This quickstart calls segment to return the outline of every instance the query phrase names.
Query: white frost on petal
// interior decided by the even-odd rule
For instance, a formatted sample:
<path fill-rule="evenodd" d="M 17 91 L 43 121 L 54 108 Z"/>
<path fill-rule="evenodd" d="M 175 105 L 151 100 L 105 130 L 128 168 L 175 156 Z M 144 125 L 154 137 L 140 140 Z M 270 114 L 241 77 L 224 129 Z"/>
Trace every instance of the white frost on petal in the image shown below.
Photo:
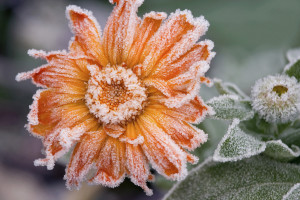
<path fill-rule="evenodd" d="M 35 58 L 40 58 L 47 59 L 48 56 L 53 55 L 67 55 L 67 51 L 65 50 L 61 50 L 46 52 L 43 50 L 29 49 L 28 51 L 28 55 Z"/>
<path fill-rule="evenodd" d="M 125 136 L 124 137 L 120 137 L 119 139 L 121 142 L 125 142 L 133 145 L 136 146 L 140 144 L 143 144 L 144 142 L 144 137 L 140 135 L 136 138 L 134 139 L 129 138 Z"/>
<path fill-rule="evenodd" d="M 187 176 L 186 155 L 180 147 L 176 144 L 174 142 L 169 135 L 168 135 L 160 128 L 156 126 L 154 121 L 149 118 L 147 119 L 145 118 L 141 124 L 140 122 L 140 128 L 141 128 L 146 141 L 141 145 L 143 149 L 145 154 L 150 162 L 153 168 L 159 172 L 162 175 L 167 178 L 173 180 L 178 180 L 176 181 L 183 180 Z M 166 167 L 167 169 L 168 163 L 171 163 L 178 169 L 178 173 L 168 175 L 164 173 L 164 167 Z"/>
<path fill-rule="evenodd" d="M 98 35 L 100 38 L 101 32 L 101 28 L 96 19 L 93 15 L 92 11 L 87 10 L 75 5 L 69 5 L 68 7 L 67 5 L 66 12 L 66 16 L 69 21 L 70 21 L 69 26 L 73 33 L 76 35 L 75 30 L 74 32 L 74 28 L 72 24 L 72 19 L 71 21 L 69 13 L 72 11 L 76 12 L 77 13 L 86 15 L 87 17 L 93 21 L 95 25 L 98 32 L 98 33 L 94 35 Z M 92 29 L 91 29 L 89 30 L 94 30 Z"/>
<path fill-rule="evenodd" d="M 162 100 L 165 105 L 170 108 L 177 108 L 181 106 L 185 103 L 194 98 L 198 93 L 200 89 L 200 77 L 204 75 L 205 71 L 206 73 L 209 68 L 209 66 L 206 61 L 201 61 L 194 64 L 189 71 L 181 75 L 170 80 L 169 83 L 176 89 L 186 89 L 187 93 L 188 94 L 179 94 L 174 97 L 170 97 Z M 187 85 L 185 85 L 184 82 L 189 80 L 191 82 Z"/>
<path fill-rule="evenodd" d="M 251 96 L 253 109 L 263 118 L 267 121 L 271 123 L 285 123 L 294 120 L 299 117 L 300 105 L 300 85 L 294 77 L 289 77 L 285 75 L 278 75 L 276 76 L 268 76 L 257 81 L 252 88 Z M 273 89 L 276 87 L 281 87 L 287 90 L 280 95 Z"/>
<path fill-rule="evenodd" d="M 30 125 L 37 125 L 39 124 L 38 113 L 38 108 L 39 104 L 38 103 L 41 93 L 45 91 L 44 89 L 39 89 L 33 97 L 33 103 L 29 106 L 30 110 L 29 114 L 27 116 L 29 126 Z"/>
<path fill-rule="evenodd" d="M 166 19 L 167 15 L 165 12 L 156 12 L 152 11 L 148 13 L 147 13 L 143 16 L 144 20 L 146 18 L 150 18 L 158 20 L 162 20 Z"/>
<path fill-rule="evenodd" d="M 184 16 L 186 17 L 186 21 L 194 27 L 194 29 L 190 30 L 185 34 L 184 35 L 179 42 L 175 43 L 175 44 L 171 49 L 163 60 L 159 61 L 161 63 L 171 63 L 172 61 L 177 59 L 193 47 L 194 44 L 198 41 L 201 36 L 205 34 L 208 29 L 209 25 L 208 21 L 203 18 L 205 17 L 201 16 L 197 18 L 194 18 L 191 12 L 192 11 L 187 10 L 181 11 L 176 9 L 175 13 L 171 13 L 169 17 L 170 22 L 174 19 L 178 18 L 180 16 Z M 213 44 L 210 43 L 211 48 Z"/>

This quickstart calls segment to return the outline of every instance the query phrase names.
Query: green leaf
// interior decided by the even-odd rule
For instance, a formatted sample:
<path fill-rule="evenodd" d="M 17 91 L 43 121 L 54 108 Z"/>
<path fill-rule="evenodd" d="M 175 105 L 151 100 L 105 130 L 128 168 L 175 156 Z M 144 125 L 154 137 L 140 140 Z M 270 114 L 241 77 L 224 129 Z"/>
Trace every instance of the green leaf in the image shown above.
<path fill-rule="evenodd" d="M 224 95 L 225 94 L 232 95 L 236 95 L 240 97 L 242 99 L 250 99 L 238 86 L 232 83 L 226 82 L 221 81 L 223 80 L 218 79 L 214 79 L 214 85 L 220 94 Z"/>
<path fill-rule="evenodd" d="M 300 182 L 300 166 L 286 163 L 281 163 L 263 156 L 257 156 L 251 158 L 242 160 L 237 162 L 217 163 L 209 159 L 190 172 L 186 179 L 176 184 L 163 199 L 165 200 L 247 200 L 276 200 L 282 199 L 295 184 Z"/>
<path fill-rule="evenodd" d="M 300 156 L 300 150 L 298 146 L 292 145 L 291 148 L 285 144 L 280 140 L 275 140 L 277 141 L 269 141 L 266 143 L 267 145 L 265 150 L 264 153 L 266 155 L 280 161 L 286 162 L 296 158 Z"/>
<path fill-rule="evenodd" d="M 299 200 L 300 194 L 300 183 L 295 184 L 291 189 L 290 189 L 286 195 L 284 195 L 283 200 Z"/>
<path fill-rule="evenodd" d="M 289 64 L 285 69 L 285 73 L 290 76 L 292 77 L 293 75 L 298 81 L 299 83 L 300 81 L 300 60 L 297 61 L 293 64 L 289 66 Z"/>
<path fill-rule="evenodd" d="M 212 117 L 216 119 L 229 120 L 235 119 L 236 118 L 242 121 L 242 120 L 246 120 L 251 118 L 254 116 L 254 112 L 252 111 L 251 106 L 249 101 L 240 100 L 238 96 L 234 95 L 222 95 L 211 99 L 206 103 L 214 109 L 215 113 Z"/>
<path fill-rule="evenodd" d="M 231 161 L 242 160 L 240 159 L 248 158 L 254 155 L 257 155 L 264 151 L 267 145 L 263 142 L 250 135 L 245 133 L 239 128 L 238 123 L 239 125 L 239 120 L 235 119 L 228 129 L 227 133 L 223 138 L 215 151 L 213 158 L 216 161 L 224 162 Z"/>

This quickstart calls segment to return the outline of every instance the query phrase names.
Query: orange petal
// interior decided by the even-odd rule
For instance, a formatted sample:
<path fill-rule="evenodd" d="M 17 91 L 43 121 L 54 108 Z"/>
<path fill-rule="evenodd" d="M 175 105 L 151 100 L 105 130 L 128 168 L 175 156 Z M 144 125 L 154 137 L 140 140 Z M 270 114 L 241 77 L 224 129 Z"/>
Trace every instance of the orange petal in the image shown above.
<path fill-rule="evenodd" d="M 86 67 L 89 63 L 88 61 L 81 59 L 69 59 L 68 55 L 64 55 L 53 53 L 46 54 L 46 53 L 34 51 L 37 53 L 33 56 L 37 56 L 45 58 L 50 63 L 43 66 L 28 72 L 18 74 L 16 78 L 18 81 L 25 80 L 31 78 L 35 84 L 39 86 L 46 87 L 58 88 L 62 91 L 69 93 L 79 93 L 83 94 L 85 91 L 85 82 L 87 82 L 89 78 L 89 74 Z M 30 54 L 33 54 L 32 50 Z"/>
<path fill-rule="evenodd" d="M 185 151 L 187 157 L 187 161 L 192 164 L 197 164 L 199 160 L 199 158 Z"/>
<path fill-rule="evenodd" d="M 153 194 L 152 190 L 147 187 L 146 181 L 148 180 L 150 173 L 148 164 L 144 154 L 143 154 L 142 150 L 140 146 L 136 146 L 128 143 L 126 143 L 126 169 L 128 170 L 129 176 L 132 182 L 137 185 L 144 189 L 145 193 L 149 196 Z"/>
<path fill-rule="evenodd" d="M 161 102 L 170 108 L 176 108 L 180 107 L 191 100 L 195 98 L 198 93 L 200 88 L 201 78 L 204 74 L 209 68 L 209 65 L 205 61 L 201 61 L 196 63 L 185 73 L 166 81 L 161 79 L 154 78 L 152 79 L 148 78 L 143 81 L 148 86 L 154 87 L 162 93 L 166 97 Z M 161 96 L 158 92 L 156 95 Z"/>
<path fill-rule="evenodd" d="M 42 136 L 47 132 L 46 130 L 50 130 L 50 127 L 56 124 L 61 118 L 61 112 L 55 112 L 55 109 L 67 104 L 74 103 L 81 101 L 84 97 L 80 95 L 67 94 L 59 93 L 54 89 L 50 89 L 46 90 L 38 90 L 36 94 L 33 97 L 34 100 L 30 108 L 31 109 L 28 115 L 28 119 L 29 129 L 33 128 L 34 130 L 31 130 L 32 133 Z M 46 132 L 41 132 L 44 128 Z M 32 127 L 36 125 L 40 126 Z M 33 131 L 37 130 L 37 132 Z"/>
<path fill-rule="evenodd" d="M 186 162 L 186 156 L 179 146 L 175 144 L 171 138 L 160 128 L 158 127 L 156 122 L 151 118 L 144 114 L 137 119 L 140 130 L 146 141 L 141 145 L 145 154 L 153 167 L 155 169 L 161 174 L 170 179 L 175 180 L 182 180 L 187 175 Z"/>
<path fill-rule="evenodd" d="M 86 176 L 92 167 L 94 162 L 98 155 L 100 150 L 102 147 L 106 138 L 107 138 L 106 134 L 100 129 L 96 130 L 98 131 L 87 133 L 85 134 L 80 141 L 76 146 L 72 154 L 72 156 L 67 168 L 66 173 L 64 179 L 67 180 L 66 184 L 69 189 L 74 188 L 74 187 L 78 189 L 80 186 L 80 182 L 84 181 Z"/>
<path fill-rule="evenodd" d="M 160 12 L 153 12 L 152 10 L 152 12 L 145 14 L 143 20 L 141 24 L 136 31 L 136 32 L 132 47 L 131 47 L 129 55 L 127 59 L 127 66 L 128 64 L 131 68 L 132 67 L 140 63 L 140 59 L 142 54 L 145 49 L 145 47 L 149 41 L 150 39 L 156 32 L 160 26 L 163 20 L 167 17 L 166 13 Z"/>
<path fill-rule="evenodd" d="M 88 55 L 96 59 L 101 66 L 106 66 L 108 63 L 106 56 L 105 56 L 102 48 L 100 35 L 101 33 L 101 29 L 93 15 L 92 12 L 82 9 L 79 7 L 72 5 L 73 6 L 68 6 L 66 11 L 70 21 L 70 25 L 75 35 L 75 41 L 79 41 L 78 42 L 84 52 Z"/>
<path fill-rule="evenodd" d="M 53 169 L 55 161 L 70 150 L 70 149 L 80 138 L 84 133 L 94 129 L 98 127 L 98 123 L 94 118 L 90 118 L 87 117 L 83 118 L 74 125 L 69 128 L 69 127 L 64 128 L 59 126 L 59 125 L 49 134 L 44 137 L 43 146 L 44 144 L 46 157 L 47 158 L 35 160 L 34 164 L 36 165 L 34 166 L 46 166 L 49 170 Z"/>
<path fill-rule="evenodd" d="M 163 110 L 163 113 L 167 114 L 175 118 L 186 121 L 190 123 L 192 123 L 199 124 L 210 111 L 211 113 L 211 108 L 207 106 L 199 96 L 196 96 L 194 99 L 185 104 L 180 107 L 171 109 L 167 108 Z"/>
<path fill-rule="evenodd" d="M 209 64 L 211 60 L 215 53 L 211 51 L 213 47 L 213 42 L 209 40 L 206 40 L 196 44 L 189 50 L 184 54 L 175 60 L 171 60 L 173 61 L 165 64 L 163 62 L 159 63 L 152 75 L 152 78 L 160 78 L 166 80 L 168 80 L 175 77 L 188 71 L 193 64 L 200 61 L 207 61 Z"/>
<path fill-rule="evenodd" d="M 138 7 L 142 4 L 142 0 L 119 0 L 117 1 L 113 1 L 110 3 L 117 3 L 108 20 L 104 31 L 103 38 L 103 47 L 106 55 L 109 59 L 111 65 L 121 64 L 126 61 L 129 53 L 130 48 L 133 42 L 135 32 L 140 22 L 139 18 L 136 14 Z"/>
<path fill-rule="evenodd" d="M 109 137 L 107 140 L 98 157 L 96 163 L 97 172 L 94 178 L 93 178 L 88 182 L 95 184 L 101 184 L 108 187 L 117 187 L 120 183 L 124 181 L 125 175 L 125 144 L 112 137 Z"/>
<path fill-rule="evenodd" d="M 174 141 L 182 147 L 191 151 L 198 147 L 202 144 L 207 141 L 207 135 L 201 130 L 183 121 L 174 118 L 155 109 L 149 109 L 145 111 L 145 112 L 152 117 L 152 119 L 156 121 L 157 126 L 164 130 L 164 132 L 170 136 Z"/>
<path fill-rule="evenodd" d="M 131 122 L 127 124 L 125 134 L 121 135 L 119 139 L 120 141 L 128 143 L 136 146 L 137 145 L 142 144 L 144 141 L 144 137 L 139 133 L 137 131 L 133 123 L 134 122 Z"/>
<path fill-rule="evenodd" d="M 104 132 L 108 135 L 114 138 L 117 138 L 125 132 L 125 130 L 121 125 L 115 124 L 104 124 L 103 127 Z"/>
<path fill-rule="evenodd" d="M 165 23 L 151 39 L 145 48 L 146 50 L 143 54 L 142 59 L 144 68 L 142 74 L 145 76 L 149 75 L 155 68 L 160 62 L 160 65 L 167 65 L 171 63 L 184 54 L 193 46 L 200 36 L 204 34 L 208 28 L 208 22 L 202 17 L 196 18 L 194 19 L 191 13 L 188 10 L 182 11 L 177 10 L 175 13 L 171 14 L 169 18 Z"/>

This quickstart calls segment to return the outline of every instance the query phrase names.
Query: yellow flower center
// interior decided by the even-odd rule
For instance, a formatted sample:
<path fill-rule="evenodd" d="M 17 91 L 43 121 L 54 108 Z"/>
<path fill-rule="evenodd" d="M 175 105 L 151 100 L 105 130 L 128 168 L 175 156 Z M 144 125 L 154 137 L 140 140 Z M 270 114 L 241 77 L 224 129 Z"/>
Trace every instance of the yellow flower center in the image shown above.
<path fill-rule="evenodd" d="M 91 113 L 95 115 L 99 120 L 101 122 L 107 124 L 125 123 L 141 113 L 144 107 L 147 97 L 146 92 L 146 88 L 142 86 L 136 75 L 132 71 L 131 69 L 127 69 L 121 66 L 112 67 L 108 66 L 102 69 L 97 66 L 93 65 L 94 66 L 88 66 L 91 76 L 88 82 L 88 87 L 87 92 L 85 96 L 86 103 Z"/>
<path fill-rule="evenodd" d="M 283 94 L 287 92 L 288 90 L 288 88 L 284 86 L 280 85 L 276 85 L 278 86 L 274 86 L 272 91 L 276 92 L 279 97 Z"/>

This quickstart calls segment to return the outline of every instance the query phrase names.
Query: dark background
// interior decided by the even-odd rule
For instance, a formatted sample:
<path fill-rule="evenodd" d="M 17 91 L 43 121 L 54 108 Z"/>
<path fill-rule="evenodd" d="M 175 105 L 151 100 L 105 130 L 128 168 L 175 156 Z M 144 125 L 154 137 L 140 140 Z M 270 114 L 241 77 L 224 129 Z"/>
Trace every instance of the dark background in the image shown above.
<path fill-rule="evenodd" d="M 27 49 L 42 49 L 48 51 L 66 49 L 71 35 L 65 15 L 65 7 L 70 4 L 75 4 L 92 11 L 103 29 L 112 7 L 107 0 L 84 0 L 80 1 L 62 0 L 0 0 L 0 200 L 109 200 L 128 199 L 132 200 L 155 199 L 160 199 L 170 186 L 170 183 L 158 175 L 156 183 L 151 185 L 154 190 L 154 196 L 146 197 L 140 188 L 135 186 L 127 180 L 118 189 L 109 189 L 98 186 L 85 186 L 79 191 L 69 191 L 65 188 L 63 178 L 65 168 L 63 159 L 52 171 L 47 171 L 45 167 L 33 167 L 33 160 L 43 157 L 41 153 L 42 145 L 39 140 L 29 135 L 24 128 L 26 118 L 36 87 L 28 81 L 19 83 L 15 82 L 15 75 L 19 72 L 27 71 L 39 66 L 44 62 L 32 58 L 27 55 Z M 152 10 L 157 11 L 173 12 L 177 8 L 191 10 L 195 16 L 204 15 L 211 25 L 205 37 L 214 41 L 217 54 L 212 63 L 208 76 L 220 78 L 237 84 L 248 94 L 255 80 L 266 75 L 279 73 L 285 65 L 285 54 L 286 50 L 300 46 L 300 0 L 262 0 L 258 1 L 248 0 L 146 0 L 138 12 L 140 16 Z M 196 151 L 201 161 L 211 154 L 225 130 L 223 124 L 207 119 L 202 126 L 209 135 L 209 142 Z M 216 94 L 214 90 L 203 87 L 201 93 L 205 100 Z"/>

